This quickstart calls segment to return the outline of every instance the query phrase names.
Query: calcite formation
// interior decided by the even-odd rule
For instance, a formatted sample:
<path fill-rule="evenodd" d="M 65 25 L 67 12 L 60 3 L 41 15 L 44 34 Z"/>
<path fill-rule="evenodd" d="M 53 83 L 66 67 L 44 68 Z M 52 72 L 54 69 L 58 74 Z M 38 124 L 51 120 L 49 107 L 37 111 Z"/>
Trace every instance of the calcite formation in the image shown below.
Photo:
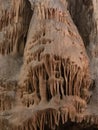
<path fill-rule="evenodd" d="M 90 56 L 94 57 L 90 49 L 91 45 L 91 41 L 94 39 L 92 35 L 93 30 L 91 27 L 91 32 L 85 31 L 85 30 L 90 28 L 91 23 L 88 26 L 84 27 L 84 25 L 88 20 L 84 22 L 81 20 L 80 24 L 78 24 L 79 15 L 83 15 L 83 11 L 85 12 L 87 8 L 87 15 L 90 14 L 88 11 L 92 11 L 92 4 L 95 12 L 96 9 L 92 1 L 88 2 L 85 0 L 79 0 L 77 4 L 76 1 L 66 0 L 4 0 L 0 0 L 0 130 L 48 130 L 79 129 L 90 127 L 93 129 L 93 127 L 98 127 L 98 120 L 97 113 L 95 114 L 91 105 L 94 100 L 91 96 L 95 85 L 95 81 L 94 72 L 92 72 L 92 66 L 94 62 L 90 62 Z M 76 4 L 80 7 L 84 9 L 78 15 Z M 93 20 L 93 13 L 91 13 L 91 17 Z M 97 13 L 95 18 L 97 19 Z M 96 20 L 91 22 L 93 23 L 96 21 Z M 83 28 L 80 26 L 83 25 Z"/>
<path fill-rule="evenodd" d="M 27 17 L 26 12 L 27 14 L 30 9 L 29 9 L 27 1 L 20 0 L 14 1 L 16 0 L 9 1 L 11 0 L 3 0 L 5 1 L 0 0 L 1 5 L 0 8 L 0 32 L 1 30 L 0 35 L 0 52 L 2 55 L 15 54 L 20 52 L 21 54 L 24 48 L 24 43 L 26 38 L 27 30 L 29 25 L 28 24 L 30 19 L 30 15 L 29 14 Z"/>
<path fill-rule="evenodd" d="M 90 85 L 90 78 L 88 70 L 88 66 L 87 55 L 86 55 L 82 40 L 78 34 L 77 30 L 73 24 L 65 5 L 60 1 L 37 1 L 39 2 L 35 2 L 33 6 L 34 10 L 33 17 L 31 21 L 30 28 L 24 53 L 24 63 L 22 71 L 23 71 L 20 80 L 20 85 L 22 88 L 22 95 L 24 104 L 29 107 L 30 104 L 34 103 L 34 105 L 38 105 L 38 103 L 43 102 L 51 101 L 51 99 L 54 99 L 56 95 L 59 99 L 63 99 L 67 96 L 74 96 L 74 95 L 85 100 L 86 102 L 89 98 L 89 94 L 88 90 Z M 27 95 L 30 96 L 30 101 L 25 99 Z M 56 3 L 54 6 L 54 2 Z M 79 101 L 82 102 L 84 101 Z"/>

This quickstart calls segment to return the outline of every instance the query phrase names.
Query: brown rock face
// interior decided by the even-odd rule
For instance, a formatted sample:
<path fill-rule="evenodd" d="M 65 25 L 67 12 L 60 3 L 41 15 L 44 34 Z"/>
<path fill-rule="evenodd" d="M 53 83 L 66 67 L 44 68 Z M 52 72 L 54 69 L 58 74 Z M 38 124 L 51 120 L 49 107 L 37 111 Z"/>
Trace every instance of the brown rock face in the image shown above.
<path fill-rule="evenodd" d="M 78 2 L 75 0 L 26 0 L 0 0 L 0 130 L 62 130 L 67 129 L 72 130 L 93 129 L 98 127 L 97 106 L 97 99 L 98 95 L 97 89 L 97 34 L 95 33 L 93 34 L 97 28 L 97 17 L 98 13 L 96 7 L 97 2 L 90 0 L 91 1 L 83 0 L 78 0 Z M 93 90 L 95 91 L 95 96 L 91 97 Z M 93 69 L 94 62 L 96 68 Z M 96 88 L 93 87 L 96 85 Z"/>

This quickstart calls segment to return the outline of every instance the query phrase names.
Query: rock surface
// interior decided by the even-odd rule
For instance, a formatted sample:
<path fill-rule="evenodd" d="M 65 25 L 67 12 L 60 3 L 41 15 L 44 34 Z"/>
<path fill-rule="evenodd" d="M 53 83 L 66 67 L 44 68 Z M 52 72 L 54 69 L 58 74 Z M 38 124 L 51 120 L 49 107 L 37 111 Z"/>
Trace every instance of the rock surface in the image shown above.
<path fill-rule="evenodd" d="M 98 82 L 98 72 L 97 68 L 98 64 L 98 54 L 97 50 L 98 38 L 97 34 L 98 30 L 98 10 L 97 12 L 98 1 L 96 0 L 38 0 L 0 0 L 0 130 L 60 130 L 67 129 L 71 130 L 94 129 L 98 129 Z"/>

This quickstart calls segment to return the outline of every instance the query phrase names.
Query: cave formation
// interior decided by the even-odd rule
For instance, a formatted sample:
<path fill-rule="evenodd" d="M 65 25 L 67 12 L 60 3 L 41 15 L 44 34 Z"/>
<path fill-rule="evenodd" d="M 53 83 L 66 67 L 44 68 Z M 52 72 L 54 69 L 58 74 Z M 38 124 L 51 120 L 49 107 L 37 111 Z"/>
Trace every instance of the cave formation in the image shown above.
<path fill-rule="evenodd" d="M 98 38 L 97 33 L 98 28 L 97 25 L 98 13 L 97 8 L 98 4 L 96 0 L 77 0 L 56 0 L 0 0 L 0 130 L 66 130 L 64 129 L 72 130 L 88 130 L 86 129 L 94 130 L 98 130 L 98 104 L 97 75 L 98 77 L 97 66 L 98 62 L 97 58 L 98 54 L 97 49 Z"/>

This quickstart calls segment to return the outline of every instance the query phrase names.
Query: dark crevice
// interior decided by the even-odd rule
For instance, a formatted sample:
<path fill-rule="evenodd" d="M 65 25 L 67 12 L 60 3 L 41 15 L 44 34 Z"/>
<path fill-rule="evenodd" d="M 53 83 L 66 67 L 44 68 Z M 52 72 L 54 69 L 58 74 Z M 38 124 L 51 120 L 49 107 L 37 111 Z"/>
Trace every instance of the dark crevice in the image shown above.
<path fill-rule="evenodd" d="M 29 28 L 30 23 L 33 13 L 33 11 L 31 9 L 31 5 L 29 1 L 28 0 L 24 1 L 26 2 L 25 5 L 24 9 L 23 10 L 23 20 L 24 18 L 22 25 L 23 23 L 23 31 L 26 31 L 24 32 L 23 33 L 19 38 L 17 44 L 17 50 L 19 53 L 19 55 L 23 56 L 25 47 L 27 40 L 27 36 Z M 26 14 L 27 14 L 27 15 L 26 16 Z"/>
<path fill-rule="evenodd" d="M 63 85 L 63 89 L 65 97 L 66 95 L 66 84 L 64 76 L 64 69 L 62 63 L 61 64 L 61 73 L 64 80 Z"/>
<path fill-rule="evenodd" d="M 57 127 L 53 130 L 98 130 L 98 128 L 94 127 L 93 125 L 91 126 L 87 125 L 89 126 L 87 127 L 82 124 L 78 123 L 79 124 L 69 121 L 64 124 L 60 123 L 59 126 L 55 126 Z M 49 125 L 45 125 L 44 128 L 44 130 L 50 130 L 52 129 L 47 126 Z"/>
<path fill-rule="evenodd" d="M 28 88 L 28 92 L 31 93 L 33 92 L 32 85 L 29 81 Z"/>
<path fill-rule="evenodd" d="M 38 87 L 36 87 L 37 95 L 40 100 L 41 100 L 40 90 L 39 85 L 39 80 L 35 74 L 36 78 L 37 84 Z"/>
<path fill-rule="evenodd" d="M 93 30 L 95 25 L 93 15 L 93 7 L 92 9 L 93 5 L 92 0 L 77 0 L 79 1 L 75 0 L 74 1 L 72 0 L 67 0 L 68 2 L 68 9 L 75 24 L 84 42 L 86 48 L 89 46 L 90 42 L 90 37 L 91 33 Z"/>

